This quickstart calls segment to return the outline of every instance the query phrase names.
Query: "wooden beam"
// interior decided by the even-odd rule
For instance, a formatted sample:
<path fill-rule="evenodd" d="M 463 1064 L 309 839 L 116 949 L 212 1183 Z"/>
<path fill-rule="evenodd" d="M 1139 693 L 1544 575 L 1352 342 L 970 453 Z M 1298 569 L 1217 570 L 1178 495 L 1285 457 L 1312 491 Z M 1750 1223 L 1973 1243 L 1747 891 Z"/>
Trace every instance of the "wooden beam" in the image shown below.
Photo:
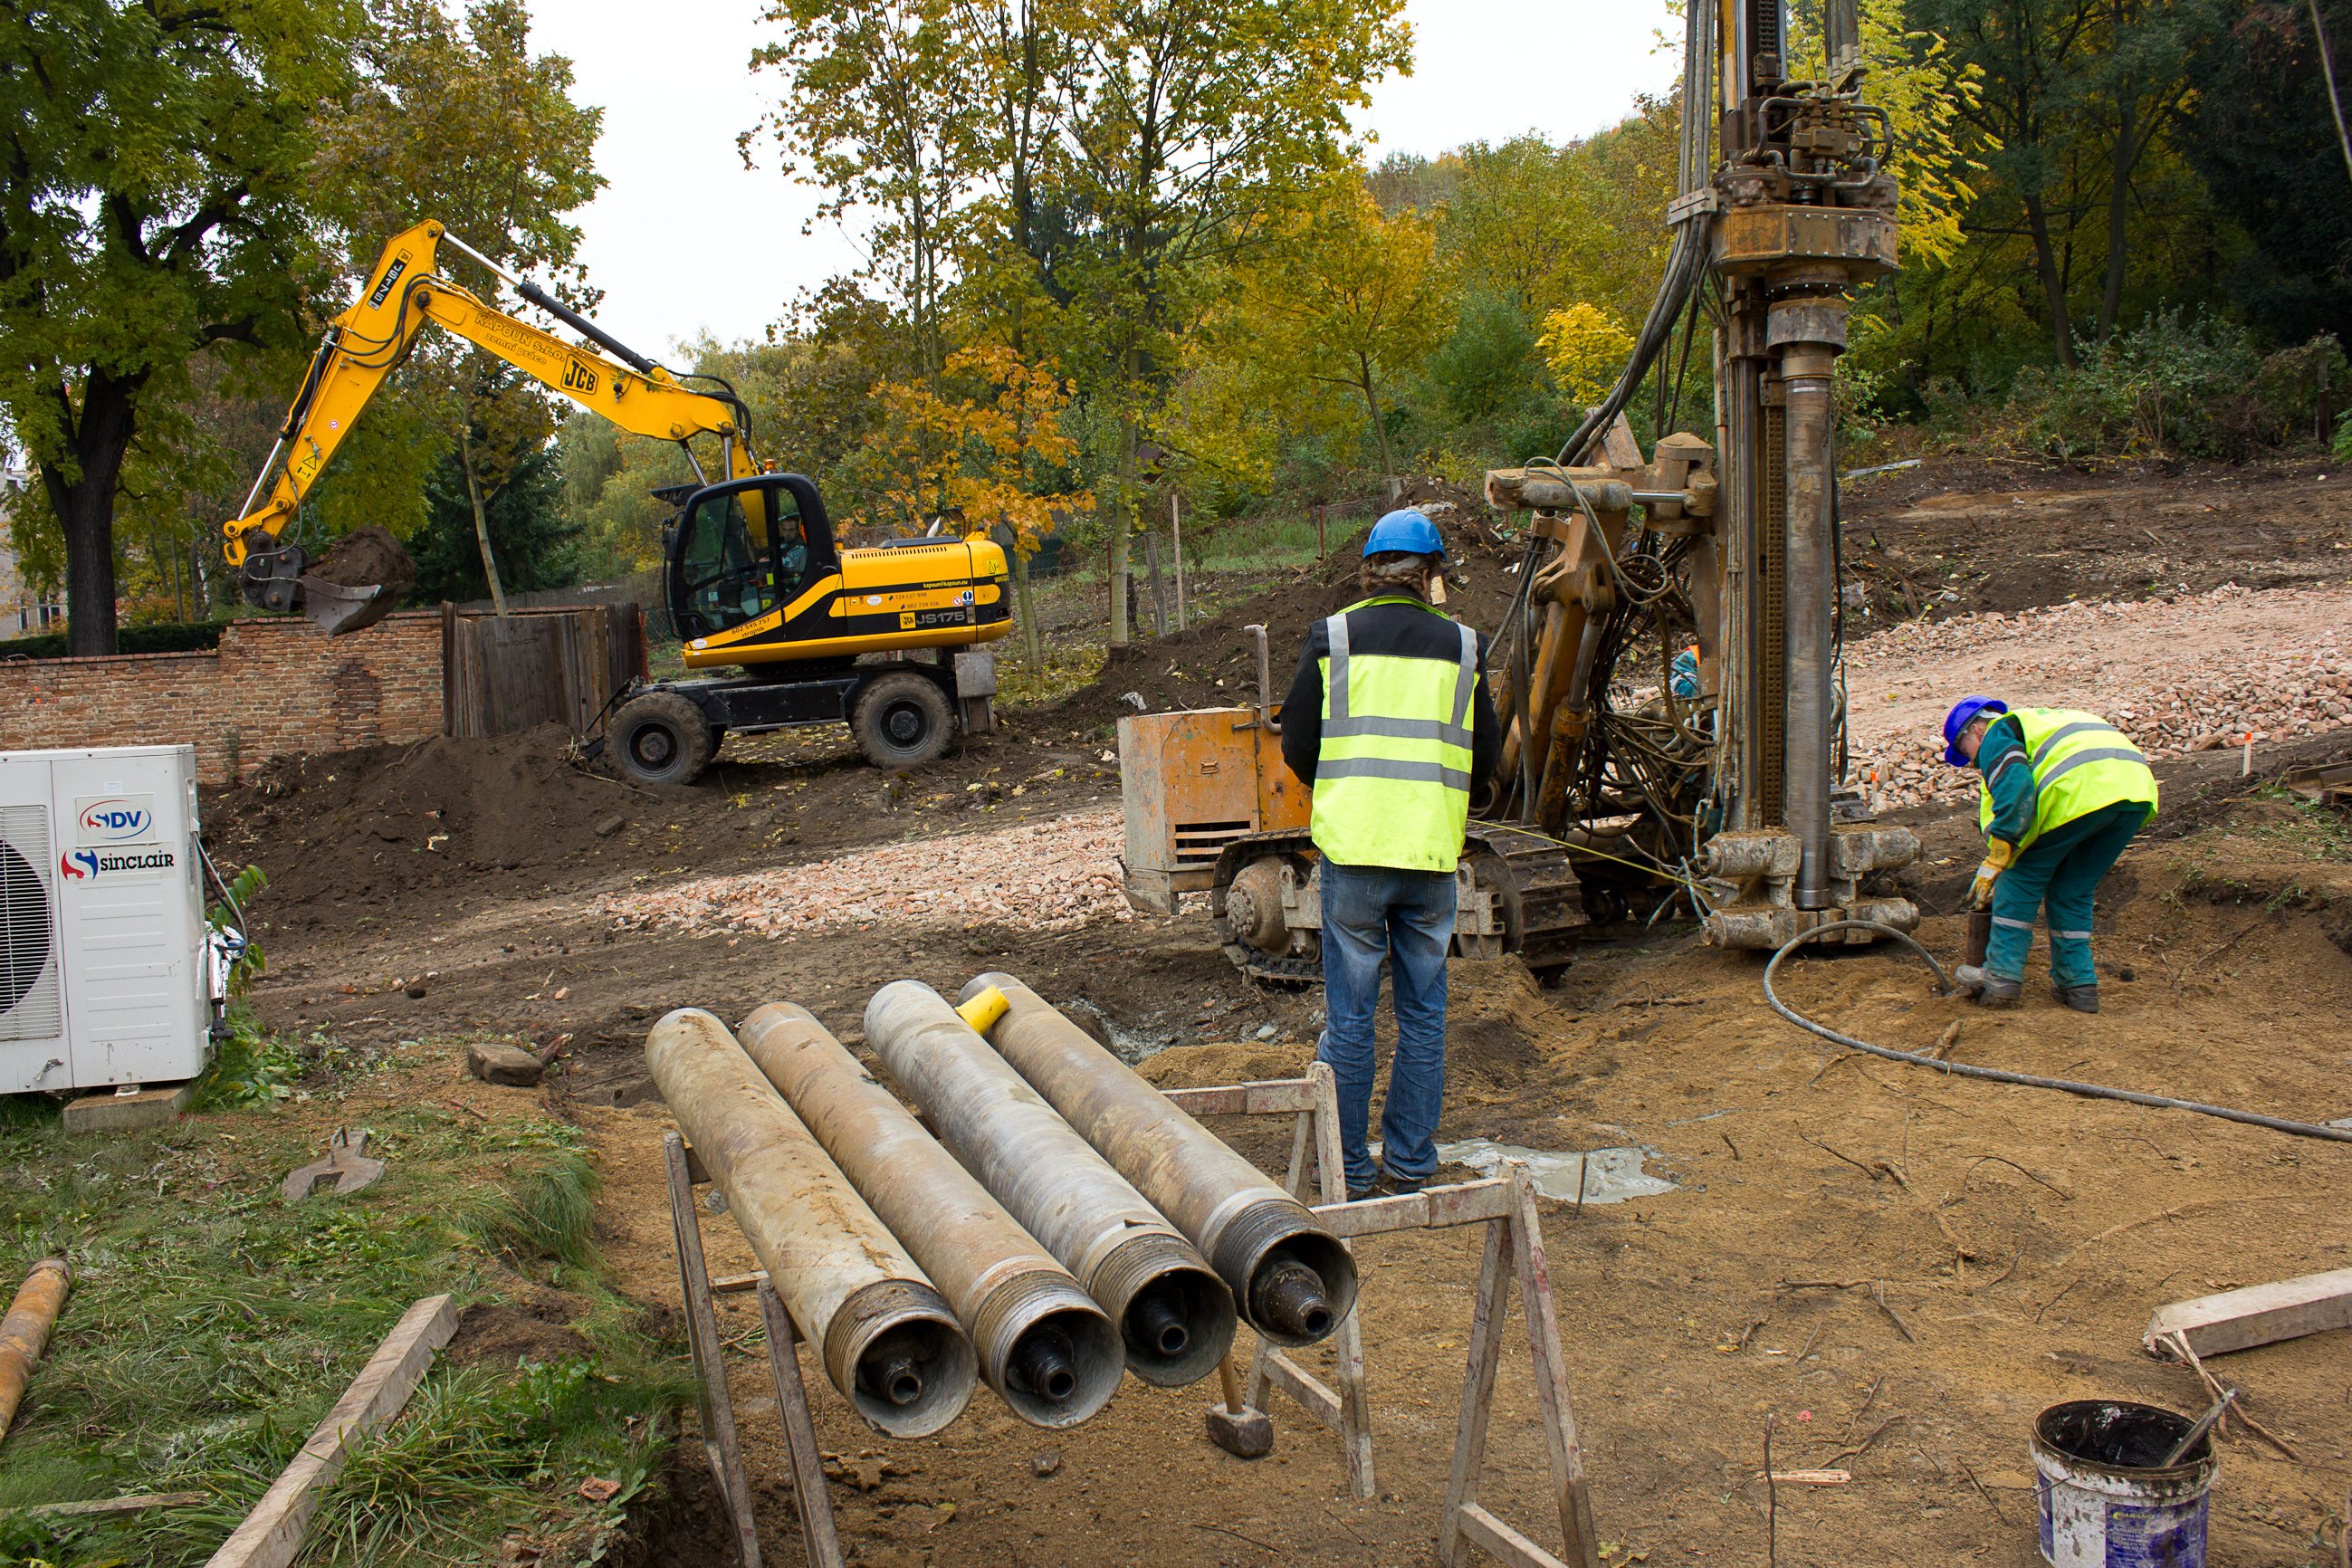
<path fill-rule="evenodd" d="M 1456 1515 L 1462 1534 L 1477 1546 L 1514 1568 L 1569 1568 L 1564 1562 L 1476 1503 L 1465 1503 Z"/>
<path fill-rule="evenodd" d="M 210 1494 L 199 1490 L 164 1493 L 132 1494 L 103 1499 L 37 1505 L 0 1511 L 0 1515 L 37 1518 L 71 1518 L 118 1515 L 163 1509 L 196 1506 L 211 1500 Z"/>
<path fill-rule="evenodd" d="M 300 1552 L 307 1528 L 325 1490 L 343 1467 L 355 1441 L 383 1427 L 402 1408 L 457 1327 L 452 1298 L 445 1294 L 420 1300 L 399 1320 L 360 1373 L 247 1517 L 209 1560 L 207 1568 L 287 1568 Z"/>
<path fill-rule="evenodd" d="M 2161 1306 L 2152 1316 L 2143 1343 L 2150 1352 L 2164 1353 L 2166 1338 L 2179 1333 L 2200 1356 L 2214 1355 L 2324 1331 L 2352 1327 L 2352 1268 L 2253 1286 Z"/>

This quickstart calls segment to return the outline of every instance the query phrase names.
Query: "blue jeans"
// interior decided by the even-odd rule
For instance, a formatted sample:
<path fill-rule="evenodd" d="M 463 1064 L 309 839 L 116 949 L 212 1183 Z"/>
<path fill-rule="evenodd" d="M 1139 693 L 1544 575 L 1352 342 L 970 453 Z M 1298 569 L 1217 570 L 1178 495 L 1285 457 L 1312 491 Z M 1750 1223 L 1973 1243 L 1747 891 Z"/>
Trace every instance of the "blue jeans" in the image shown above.
<path fill-rule="evenodd" d="M 1993 976 L 2011 981 L 2021 980 L 2037 913 L 2047 907 L 2053 984 L 2063 989 L 2096 985 L 2091 942 L 2094 890 L 2152 813 L 2144 803 L 2115 804 L 2054 827 L 2032 843 L 1995 882 L 1990 931 L 1984 967 Z"/>
<path fill-rule="evenodd" d="M 1445 962 L 1455 917 L 1455 880 L 1451 873 L 1337 865 L 1326 859 L 1321 871 L 1322 955 L 1328 1016 L 1317 1053 L 1335 1072 L 1346 1182 L 1352 1190 L 1370 1186 L 1380 1174 L 1367 1146 L 1374 1070 L 1374 1016 L 1383 958 L 1391 964 L 1398 1036 L 1381 1127 L 1383 1161 L 1391 1177 L 1425 1182 L 1438 1163 L 1433 1140 L 1443 1100 L 1447 988 Z"/>

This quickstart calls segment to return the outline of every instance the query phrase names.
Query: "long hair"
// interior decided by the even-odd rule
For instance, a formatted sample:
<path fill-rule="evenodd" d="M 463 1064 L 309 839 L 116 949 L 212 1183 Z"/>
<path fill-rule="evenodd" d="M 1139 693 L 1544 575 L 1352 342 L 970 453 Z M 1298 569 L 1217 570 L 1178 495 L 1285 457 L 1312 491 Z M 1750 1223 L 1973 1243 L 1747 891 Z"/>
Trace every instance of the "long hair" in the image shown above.
<path fill-rule="evenodd" d="M 1439 558 L 1431 555 L 1406 552 L 1382 552 L 1364 558 L 1360 568 L 1360 587 L 1366 597 L 1402 595 L 1426 601 L 1425 575 L 1435 570 Z"/>

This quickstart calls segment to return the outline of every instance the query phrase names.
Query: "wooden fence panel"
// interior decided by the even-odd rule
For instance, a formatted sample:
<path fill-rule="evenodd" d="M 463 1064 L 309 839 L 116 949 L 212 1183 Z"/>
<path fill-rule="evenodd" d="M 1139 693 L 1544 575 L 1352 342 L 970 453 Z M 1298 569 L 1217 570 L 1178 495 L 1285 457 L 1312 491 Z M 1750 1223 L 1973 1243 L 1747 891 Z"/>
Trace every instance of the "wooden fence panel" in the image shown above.
<path fill-rule="evenodd" d="M 555 721 L 583 735 L 596 727 L 614 695 L 645 669 L 642 616 L 636 604 L 521 610 L 502 617 L 444 608 L 445 733 L 460 738 L 487 738 Z"/>

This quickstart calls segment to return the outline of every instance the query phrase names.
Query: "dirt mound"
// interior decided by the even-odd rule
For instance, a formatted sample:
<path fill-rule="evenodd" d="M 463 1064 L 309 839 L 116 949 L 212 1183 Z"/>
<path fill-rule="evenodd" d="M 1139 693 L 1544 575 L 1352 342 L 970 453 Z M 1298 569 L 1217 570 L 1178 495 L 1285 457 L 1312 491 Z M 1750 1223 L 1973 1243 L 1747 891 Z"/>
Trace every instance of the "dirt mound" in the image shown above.
<path fill-rule="evenodd" d="M 414 561 L 387 531 L 370 524 L 357 529 L 339 539 L 324 556 L 309 565 L 309 574 L 341 586 L 356 588 L 383 584 L 384 599 L 397 602 L 415 585 L 418 571 Z"/>
<path fill-rule="evenodd" d="M 593 1348 L 578 1331 L 530 1310 L 498 1303 L 477 1303 L 463 1310 L 447 1353 L 450 1361 L 457 1366 L 512 1366 L 525 1361 L 550 1365 L 593 1356 Z"/>
<path fill-rule="evenodd" d="M 1255 643 L 1244 627 L 1259 623 L 1267 627 L 1276 700 L 1287 687 L 1309 625 L 1361 597 L 1357 583 L 1360 545 L 1337 546 L 1318 564 L 1282 571 L 1244 604 L 1177 635 L 1114 648 L 1095 681 L 1040 715 L 1044 724 L 1082 728 L 1108 724 L 1139 710 L 1126 693 L 1142 696 L 1148 711 L 1249 704 L 1255 700 Z M 1399 502 L 1426 510 L 1447 541 L 1447 613 L 1491 635 L 1498 627 L 1517 585 L 1509 568 L 1520 558 L 1520 544 L 1494 527 L 1494 519 L 1476 497 L 1438 479 L 1410 481 Z"/>
<path fill-rule="evenodd" d="M 395 894 L 566 858 L 597 843 L 596 827 L 632 802 L 636 793 L 574 768 L 564 759 L 571 735 L 551 724 L 492 740 L 431 739 L 418 743 L 269 761 L 250 788 L 229 792 L 213 804 L 211 826 L 234 855 L 260 863 L 270 879 L 268 900 L 274 905 Z"/>

